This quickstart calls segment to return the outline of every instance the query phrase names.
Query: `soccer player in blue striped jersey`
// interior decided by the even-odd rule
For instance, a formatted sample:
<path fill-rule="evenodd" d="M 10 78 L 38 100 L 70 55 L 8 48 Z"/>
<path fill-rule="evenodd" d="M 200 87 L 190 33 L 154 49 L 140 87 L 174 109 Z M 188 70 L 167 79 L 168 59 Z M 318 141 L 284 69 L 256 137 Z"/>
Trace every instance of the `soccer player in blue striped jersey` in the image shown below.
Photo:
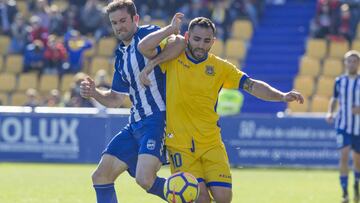
<path fill-rule="evenodd" d="M 335 127 L 337 131 L 337 145 L 340 150 L 340 181 L 343 192 L 342 203 L 347 203 L 349 200 L 347 186 L 348 186 L 349 158 L 350 151 L 353 151 L 354 174 L 355 178 L 354 189 L 354 201 L 359 203 L 359 191 L 360 169 L 360 79 L 358 71 L 360 60 L 360 53 L 353 50 L 346 53 L 344 57 L 344 64 L 346 73 L 336 78 L 334 88 L 334 92 L 329 104 L 328 114 L 326 119 L 329 123 L 333 123 L 335 119 Z M 337 113 L 336 118 L 334 113 L 338 102 L 339 106 L 339 110 Z"/>
<path fill-rule="evenodd" d="M 139 17 L 134 2 L 130 0 L 115 0 L 108 4 L 106 10 L 112 25 L 114 33 L 121 42 L 116 51 L 115 68 L 111 90 L 107 91 L 103 91 L 95 88 L 94 82 L 90 77 L 81 83 L 80 91 L 82 96 L 86 98 L 93 98 L 102 104 L 108 107 L 120 107 L 128 93 L 133 104 L 129 120 L 129 124 L 116 135 L 110 142 L 104 151 L 99 164 L 92 176 L 92 179 L 96 193 L 98 203 L 116 203 L 117 199 L 114 186 L 114 182 L 118 176 L 127 170 L 131 176 L 136 178 L 136 182 L 149 193 L 156 195 L 165 200 L 163 190 L 165 179 L 157 177 L 156 173 L 161 166 L 165 156 L 163 152 L 165 119 L 165 76 L 159 68 L 149 76 L 154 85 L 150 87 L 141 86 L 139 80 L 139 74 L 144 68 L 148 60 L 145 56 L 139 52 L 137 46 L 140 40 L 148 34 L 161 28 L 151 25 L 138 27 Z M 176 40 L 169 40 L 175 43 L 167 46 L 164 50 L 169 49 L 175 50 L 168 53 L 166 58 L 171 59 L 176 57 L 185 46 L 184 43 L 176 43 Z"/>

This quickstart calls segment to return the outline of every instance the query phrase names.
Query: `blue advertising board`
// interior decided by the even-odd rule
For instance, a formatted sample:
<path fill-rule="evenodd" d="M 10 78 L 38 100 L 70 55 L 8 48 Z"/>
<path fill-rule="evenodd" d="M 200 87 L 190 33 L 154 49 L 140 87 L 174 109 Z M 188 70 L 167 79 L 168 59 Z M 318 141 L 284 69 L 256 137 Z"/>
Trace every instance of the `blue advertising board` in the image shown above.
<path fill-rule="evenodd" d="M 58 162 L 73 163 L 95 163 L 99 161 L 102 151 L 111 138 L 121 130 L 128 122 L 128 115 L 103 115 L 91 114 L 19 113 L 0 113 L 0 161 Z M 265 166 L 278 167 L 285 166 L 308 167 L 337 167 L 338 156 L 335 143 L 336 134 L 332 127 L 320 118 L 281 118 L 265 116 L 250 116 L 225 117 L 220 119 L 220 125 L 222 129 L 222 137 L 227 149 L 230 162 L 233 166 Z"/>
<path fill-rule="evenodd" d="M 269 166 L 278 167 L 285 166 L 308 167 L 336 167 L 338 163 L 338 154 L 336 148 L 336 133 L 330 125 L 326 123 L 323 118 L 290 118 L 260 117 L 248 116 L 246 117 L 225 117 L 221 119 L 221 123 L 223 139 L 228 151 L 229 158 L 232 165 L 241 166 Z"/>

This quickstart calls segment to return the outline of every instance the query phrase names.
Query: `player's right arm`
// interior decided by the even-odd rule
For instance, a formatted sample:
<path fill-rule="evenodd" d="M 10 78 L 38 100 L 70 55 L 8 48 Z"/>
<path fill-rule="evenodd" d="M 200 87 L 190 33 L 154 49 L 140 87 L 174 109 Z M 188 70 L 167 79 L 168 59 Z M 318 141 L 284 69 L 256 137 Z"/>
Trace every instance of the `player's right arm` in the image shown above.
<path fill-rule="evenodd" d="M 334 85 L 333 90 L 333 95 L 330 100 L 329 103 L 328 107 L 328 111 L 326 115 L 326 121 L 331 124 L 334 120 L 334 114 L 336 109 L 339 93 L 339 78 L 337 78 Z"/>
<path fill-rule="evenodd" d="M 81 82 L 80 89 L 80 93 L 82 97 L 89 99 L 89 98 L 93 98 L 103 105 L 107 107 L 113 108 L 117 108 L 121 106 L 123 102 L 126 95 L 124 94 L 119 93 L 115 92 L 111 89 L 106 91 L 97 89 L 95 86 L 95 82 L 89 77 L 88 77 L 83 81 Z"/>

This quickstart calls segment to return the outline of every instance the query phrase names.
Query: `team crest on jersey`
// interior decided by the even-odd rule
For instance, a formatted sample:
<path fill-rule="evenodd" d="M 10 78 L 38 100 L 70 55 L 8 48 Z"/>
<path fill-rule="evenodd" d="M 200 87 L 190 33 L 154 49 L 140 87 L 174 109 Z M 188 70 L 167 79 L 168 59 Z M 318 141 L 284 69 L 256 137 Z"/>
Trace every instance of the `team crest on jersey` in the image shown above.
<path fill-rule="evenodd" d="M 155 149 L 156 141 L 152 139 L 149 139 L 147 142 L 147 149 L 152 150 L 154 150 Z"/>
<path fill-rule="evenodd" d="M 173 138 L 174 135 L 172 133 L 168 133 L 167 136 L 169 138 Z"/>
<path fill-rule="evenodd" d="M 207 65 L 205 68 L 205 73 L 210 76 L 214 76 L 215 75 L 214 66 Z"/>

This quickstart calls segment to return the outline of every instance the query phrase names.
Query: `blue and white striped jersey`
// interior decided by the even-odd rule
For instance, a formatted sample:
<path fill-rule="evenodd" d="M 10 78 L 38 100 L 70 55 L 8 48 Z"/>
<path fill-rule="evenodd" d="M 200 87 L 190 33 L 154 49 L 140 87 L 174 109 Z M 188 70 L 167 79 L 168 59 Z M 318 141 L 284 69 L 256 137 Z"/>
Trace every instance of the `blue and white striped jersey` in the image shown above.
<path fill-rule="evenodd" d="M 121 93 L 128 93 L 133 104 L 130 115 L 129 122 L 135 122 L 155 113 L 159 113 L 165 110 L 165 75 L 161 72 L 160 68 L 155 68 L 149 76 L 152 85 L 149 87 L 144 87 L 140 84 L 139 77 L 139 73 L 144 69 L 145 65 L 149 60 L 138 51 L 137 46 L 140 40 L 150 33 L 151 33 L 161 28 L 153 25 L 148 25 L 139 27 L 130 44 L 126 47 L 121 43 L 116 51 L 115 66 L 115 70 L 112 85 L 112 90 Z"/>
<path fill-rule="evenodd" d="M 356 106 L 360 106 L 360 76 L 354 77 L 356 78 L 351 78 L 347 75 L 343 75 L 335 79 L 334 92 L 334 98 L 338 100 L 339 104 L 339 111 L 336 118 L 335 126 L 337 130 L 343 131 L 349 134 L 360 135 L 360 115 L 352 114 L 352 107 Z"/>

